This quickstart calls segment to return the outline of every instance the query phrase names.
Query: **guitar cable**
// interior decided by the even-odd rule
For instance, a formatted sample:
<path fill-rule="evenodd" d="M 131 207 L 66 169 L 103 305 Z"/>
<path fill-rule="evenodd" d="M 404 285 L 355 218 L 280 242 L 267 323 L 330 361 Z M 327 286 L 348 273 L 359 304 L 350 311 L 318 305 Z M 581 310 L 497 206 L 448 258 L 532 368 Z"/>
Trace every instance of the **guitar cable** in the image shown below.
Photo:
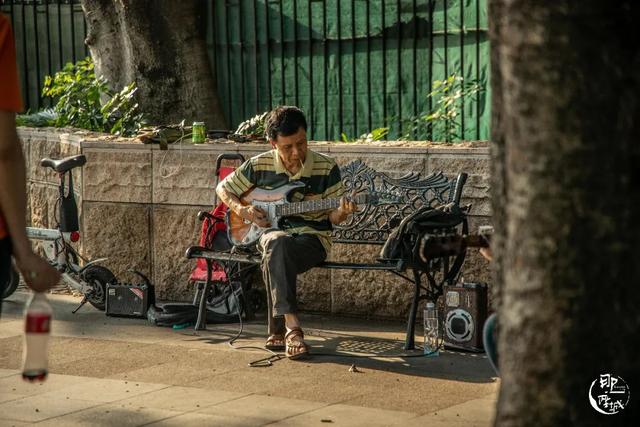
<path fill-rule="evenodd" d="M 229 346 L 235 350 L 259 350 L 270 354 L 268 357 L 253 361 L 248 364 L 249 367 L 267 367 L 272 366 L 274 362 L 286 357 L 264 347 L 246 345 L 242 346 L 234 346 L 235 341 L 239 339 L 243 332 L 244 324 L 242 317 L 242 306 L 233 287 L 231 278 L 234 277 L 239 276 L 243 269 L 238 268 L 238 271 L 232 274 L 230 265 L 232 256 L 235 248 L 232 248 L 229 253 L 229 257 L 223 267 L 228 280 L 229 285 L 231 288 L 231 293 L 234 299 L 237 310 L 239 329 L 235 336 L 234 336 L 227 342 Z M 247 304 L 247 298 L 241 283 L 239 288 L 245 302 Z M 247 270 L 255 267 L 250 267 L 243 270 Z"/>
<path fill-rule="evenodd" d="M 286 356 L 280 353 L 277 353 L 264 347 L 256 346 L 234 346 L 235 341 L 239 339 L 243 332 L 244 324 L 242 318 L 241 304 L 235 292 L 232 287 L 231 292 L 235 301 L 237 309 L 239 324 L 239 329 L 235 336 L 228 341 L 228 345 L 235 350 L 260 350 L 269 353 L 267 357 L 255 360 L 248 363 L 248 367 L 272 367 L 274 362 L 286 358 Z M 442 349 L 444 341 L 444 327 L 440 332 L 440 338 L 438 348 L 428 353 L 404 353 L 383 355 L 373 354 L 361 354 L 357 355 L 351 354 L 343 354 L 336 352 L 328 352 L 310 353 L 311 356 L 337 357 L 352 358 L 405 358 L 428 357 L 438 352 Z M 244 297 L 244 291 L 241 285 L 240 290 Z"/>
<path fill-rule="evenodd" d="M 240 269 L 236 273 L 231 273 L 231 268 L 229 267 L 234 251 L 232 247 L 227 260 L 223 267 L 237 308 L 239 328 L 238 332 L 227 342 L 229 346 L 235 350 L 258 350 L 269 353 L 267 357 L 255 360 L 248 363 L 248 367 L 268 367 L 273 366 L 273 363 L 287 357 L 284 355 L 273 351 L 264 347 L 248 345 L 242 346 L 235 346 L 234 343 L 239 339 L 243 332 L 244 327 L 244 323 L 242 319 L 242 306 L 233 288 L 231 277 L 238 276 L 244 270 Z M 311 356 L 338 357 L 351 358 L 405 358 L 428 357 L 438 352 L 443 348 L 444 340 L 444 326 L 440 332 L 440 341 L 438 347 L 434 350 L 428 353 L 403 353 L 383 355 L 373 354 L 342 354 L 335 352 L 328 352 L 310 353 Z M 240 292 L 243 296 L 243 300 L 247 301 L 242 285 L 240 285 Z"/>

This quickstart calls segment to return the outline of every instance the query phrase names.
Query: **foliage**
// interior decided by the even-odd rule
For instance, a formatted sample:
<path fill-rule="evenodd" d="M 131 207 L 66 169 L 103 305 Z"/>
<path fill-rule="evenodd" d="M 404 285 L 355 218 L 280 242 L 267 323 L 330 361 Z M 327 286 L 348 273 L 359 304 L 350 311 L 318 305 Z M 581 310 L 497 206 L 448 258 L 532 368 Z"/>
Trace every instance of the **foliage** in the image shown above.
<path fill-rule="evenodd" d="M 253 117 L 241 123 L 240 124 L 234 133 L 238 135 L 244 135 L 265 137 L 265 126 L 269 111 L 255 115 L 254 117 Z"/>
<path fill-rule="evenodd" d="M 137 90 L 134 81 L 120 91 L 113 93 L 110 99 L 104 104 L 100 110 L 106 126 L 111 134 L 127 136 L 133 135 L 141 128 L 145 121 L 143 115 L 139 110 L 138 105 L 135 101 L 134 96 Z"/>
<path fill-rule="evenodd" d="M 441 138 L 448 142 L 462 139 L 462 125 L 460 119 L 463 113 L 461 109 L 461 100 L 474 100 L 483 89 L 480 83 L 476 80 L 465 82 L 463 77 L 452 74 L 444 80 L 435 80 L 432 87 L 432 91 L 426 95 L 432 100 L 433 107 L 431 111 L 423 112 L 404 121 L 402 131 L 402 139 L 408 140 L 414 135 L 428 135 L 430 131 L 437 138 Z"/>
<path fill-rule="evenodd" d="M 16 126 L 39 127 L 43 127 L 54 126 L 58 116 L 56 112 L 50 108 L 31 114 L 27 113 L 16 116 Z"/>
<path fill-rule="evenodd" d="M 341 138 L 342 142 L 348 143 L 357 142 L 362 142 L 369 143 L 375 141 L 381 140 L 385 138 L 389 132 L 389 127 L 381 127 L 372 130 L 371 132 L 363 134 L 359 137 L 355 139 L 349 139 L 347 135 L 343 131 L 341 134 Z"/>
<path fill-rule="evenodd" d="M 53 98 L 56 103 L 53 108 L 57 116 L 54 124 L 58 127 L 74 127 L 126 136 L 134 135 L 144 123 L 144 118 L 134 98 L 137 89 L 134 82 L 130 84 L 117 93 L 109 88 L 108 81 L 102 77 L 96 77 L 94 70 L 94 65 L 90 57 L 73 64 L 69 63 L 52 77 L 46 75 L 43 90 L 44 96 Z"/>

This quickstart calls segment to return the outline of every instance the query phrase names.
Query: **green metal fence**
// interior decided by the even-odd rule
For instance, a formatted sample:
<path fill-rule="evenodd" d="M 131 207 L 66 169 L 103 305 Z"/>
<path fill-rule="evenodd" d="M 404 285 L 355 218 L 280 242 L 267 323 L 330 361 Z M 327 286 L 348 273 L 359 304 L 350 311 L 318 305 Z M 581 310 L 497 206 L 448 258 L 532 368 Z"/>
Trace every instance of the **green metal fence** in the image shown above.
<path fill-rule="evenodd" d="M 202 3 L 207 19 L 207 41 L 212 65 L 216 72 L 219 94 L 229 123 L 233 126 L 276 105 L 293 104 L 300 106 L 308 115 L 311 138 L 317 140 L 337 140 L 343 132 L 352 138 L 378 127 L 391 126 L 390 138 L 397 138 L 400 124 L 407 119 L 432 108 L 432 101 L 427 96 L 434 81 L 455 73 L 467 80 L 480 82 L 485 91 L 473 99 L 460 99 L 462 139 L 489 139 L 489 44 L 487 36 L 486 0 L 211 0 Z M 7 0 L 0 8 L 11 17 L 16 37 L 18 59 L 26 107 L 34 111 L 44 106 L 40 94 L 44 75 L 55 73 L 64 63 L 85 57 L 87 50 L 83 43 L 87 27 L 78 0 Z M 428 132 L 413 137 L 423 139 L 443 139 L 443 135 Z"/>
<path fill-rule="evenodd" d="M 62 68 L 68 62 L 74 62 L 89 55 L 88 50 L 83 42 L 86 34 L 86 26 L 79 0 L 55 1 L 42 0 L 38 1 L 30 1 L 8 0 L 0 4 L 0 10 L 10 18 L 13 28 L 16 41 L 16 51 L 18 70 L 21 80 L 23 101 L 26 109 L 36 111 L 50 104 L 43 101 L 40 94 L 45 75 L 51 75 Z"/>
<path fill-rule="evenodd" d="M 210 3 L 208 40 L 227 117 L 234 124 L 279 104 L 295 104 L 304 109 L 309 117 L 312 138 L 321 140 L 339 138 L 341 132 L 353 137 L 382 126 L 395 125 L 430 108 L 428 96 L 433 81 L 454 73 L 468 80 L 477 80 L 487 89 L 489 56 L 487 33 L 486 0 L 322 0 L 228 0 Z M 488 138 L 489 100 L 486 91 L 474 100 L 461 99 L 463 139 L 484 139 Z M 440 139 L 442 135 L 420 135 L 421 138 Z"/>

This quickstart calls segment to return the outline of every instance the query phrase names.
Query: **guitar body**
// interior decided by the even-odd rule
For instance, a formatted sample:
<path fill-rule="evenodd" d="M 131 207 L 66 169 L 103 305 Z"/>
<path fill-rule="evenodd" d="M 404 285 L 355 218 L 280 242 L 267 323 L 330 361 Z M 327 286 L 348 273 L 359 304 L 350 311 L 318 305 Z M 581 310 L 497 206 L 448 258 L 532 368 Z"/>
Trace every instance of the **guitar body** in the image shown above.
<path fill-rule="evenodd" d="M 289 196 L 294 190 L 305 187 L 304 183 L 297 181 L 277 188 L 269 190 L 256 187 L 244 194 L 239 200 L 245 205 L 251 205 L 263 209 L 267 215 L 267 219 L 271 225 L 271 228 L 279 228 L 279 222 L 282 218 L 277 215 L 277 207 L 289 203 Z M 229 209 L 227 212 L 227 224 L 228 238 L 233 245 L 242 246 L 249 246 L 255 244 L 265 229 L 249 221 L 245 220 Z"/>

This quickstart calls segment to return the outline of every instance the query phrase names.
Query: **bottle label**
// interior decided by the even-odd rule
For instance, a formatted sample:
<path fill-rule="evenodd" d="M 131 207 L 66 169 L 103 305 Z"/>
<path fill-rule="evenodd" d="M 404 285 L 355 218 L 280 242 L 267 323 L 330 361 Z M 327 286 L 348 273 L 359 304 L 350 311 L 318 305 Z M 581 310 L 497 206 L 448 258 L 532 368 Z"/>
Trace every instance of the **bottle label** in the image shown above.
<path fill-rule="evenodd" d="M 26 318 L 26 333 L 50 333 L 50 325 L 51 315 L 44 313 L 27 313 Z"/>

